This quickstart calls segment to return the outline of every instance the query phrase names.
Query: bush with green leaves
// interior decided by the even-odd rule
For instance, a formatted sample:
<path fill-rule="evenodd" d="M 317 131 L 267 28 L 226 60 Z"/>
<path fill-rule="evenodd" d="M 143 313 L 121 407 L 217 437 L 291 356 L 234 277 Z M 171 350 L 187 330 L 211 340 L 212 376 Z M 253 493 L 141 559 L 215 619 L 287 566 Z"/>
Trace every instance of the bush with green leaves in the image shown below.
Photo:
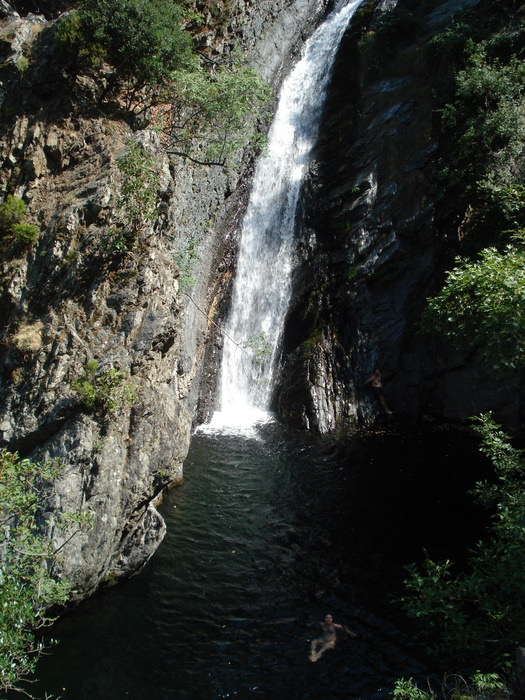
<path fill-rule="evenodd" d="M 153 155 L 136 142 L 131 141 L 124 153 L 118 159 L 118 167 L 122 175 L 122 181 L 119 194 L 118 203 L 123 213 L 130 241 L 134 240 L 135 236 L 149 222 L 154 220 L 156 213 L 159 178 L 158 173 L 155 167 Z"/>
<path fill-rule="evenodd" d="M 478 671 L 468 680 L 459 675 L 445 676 L 441 686 L 437 691 L 429 686 L 424 690 L 418 687 L 417 683 L 411 678 L 396 681 L 391 700 L 439 700 L 482 700 L 508 700 L 510 693 L 508 688 L 498 674 L 494 673 L 483 674 Z"/>
<path fill-rule="evenodd" d="M 447 102 L 441 109 L 441 130 L 449 145 L 445 157 L 440 160 L 436 172 L 440 186 L 453 191 L 455 197 L 474 206 L 484 218 L 492 218 L 501 229 L 522 225 L 525 202 L 525 65 L 519 53 L 525 48 L 524 36 L 515 46 L 504 41 L 506 34 L 497 34 L 479 43 L 464 37 L 462 43 L 460 28 L 457 24 L 455 34 L 450 28 L 441 42 L 434 42 L 434 50 L 439 46 L 443 52 L 448 44 L 444 39 L 455 40 L 456 52 L 462 45 L 466 56 L 465 66 L 455 74 L 452 90 Z"/>
<path fill-rule="evenodd" d="M 33 244 L 37 241 L 39 234 L 39 230 L 37 226 L 29 224 L 24 221 L 27 211 L 27 206 L 23 200 L 10 194 L 8 194 L 4 201 L 0 206 L 0 231 L 3 235 L 27 245 Z"/>
<path fill-rule="evenodd" d="M 478 543 L 471 551 L 465 567 L 461 569 L 449 560 L 438 562 L 428 559 L 423 566 L 411 565 L 408 569 L 409 575 L 405 583 L 407 592 L 402 601 L 405 611 L 418 622 L 421 628 L 421 635 L 430 640 L 433 651 L 442 658 L 453 658 L 456 664 L 469 663 L 474 657 L 496 671 L 504 669 L 515 648 L 525 643 L 525 519 L 525 462 L 522 451 L 512 446 L 509 438 L 488 414 L 478 418 L 475 428 L 481 437 L 481 450 L 491 461 L 494 471 L 493 480 L 477 483 L 473 491 L 474 498 L 490 511 L 491 521 L 486 538 Z"/>
<path fill-rule="evenodd" d="M 183 24 L 190 28 L 196 14 L 182 3 L 165 0 L 84 0 L 77 10 L 60 21 L 57 28 L 57 52 L 62 63 L 67 64 L 72 72 L 77 72 L 87 65 L 96 68 L 106 62 L 113 68 L 99 97 L 99 101 L 118 96 L 123 99 L 127 109 L 148 121 L 152 119 L 164 135 L 167 150 L 198 162 L 224 164 L 231 154 L 253 137 L 253 114 L 260 118 L 266 114 L 271 89 L 253 69 L 242 64 L 235 52 L 226 59 L 201 64 L 197 55 L 193 52 L 191 31 L 182 28 Z"/>
<path fill-rule="evenodd" d="M 100 374 L 97 360 L 90 360 L 86 364 L 82 375 L 73 380 L 71 386 L 79 395 L 83 408 L 89 412 L 104 415 L 118 412 L 127 404 L 133 403 L 137 397 L 137 389 L 134 383 L 129 380 L 129 373 L 115 368 L 114 367 Z"/>
<path fill-rule="evenodd" d="M 259 332 L 240 344 L 240 347 L 247 353 L 252 365 L 257 369 L 261 368 L 264 363 L 271 355 L 271 344 L 264 332 Z"/>
<path fill-rule="evenodd" d="M 445 334 L 457 347 L 469 350 L 478 350 L 482 358 L 495 369 L 516 371 L 525 368 L 525 348 L 523 341 L 525 334 L 525 248 L 522 240 L 518 238 L 513 244 L 500 251 L 493 247 L 483 250 L 475 260 L 457 258 L 455 267 L 447 273 L 444 287 L 436 296 L 428 300 L 428 306 L 424 313 L 423 322 L 425 329 Z"/>
<path fill-rule="evenodd" d="M 104 56 L 117 71 L 119 80 L 130 80 L 136 90 L 150 84 L 158 84 L 166 81 L 174 70 L 187 69 L 195 64 L 191 36 L 182 29 L 184 14 L 181 4 L 170 0 L 83 0 L 79 6 L 79 31 L 83 42 L 98 48 L 99 55 Z"/>
<path fill-rule="evenodd" d="M 49 486 L 62 470 L 60 462 L 40 463 L 20 458 L 17 454 L 2 450 L 0 454 L 0 520 L 2 528 L 0 547 L 0 689 L 6 691 L 18 688 L 23 681 L 33 673 L 39 656 L 43 650 L 42 642 L 38 641 L 35 634 L 37 628 L 50 624 L 55 619 L 48 611 L 64 603 L 69 595 L 69 585 L 54 574 L 54 565 L 58 552 L 45 534 L 46 524 L 43 513 L 43 506 Z M 68 540 L 88 521 L 77 519 L 77 525 Z"/>

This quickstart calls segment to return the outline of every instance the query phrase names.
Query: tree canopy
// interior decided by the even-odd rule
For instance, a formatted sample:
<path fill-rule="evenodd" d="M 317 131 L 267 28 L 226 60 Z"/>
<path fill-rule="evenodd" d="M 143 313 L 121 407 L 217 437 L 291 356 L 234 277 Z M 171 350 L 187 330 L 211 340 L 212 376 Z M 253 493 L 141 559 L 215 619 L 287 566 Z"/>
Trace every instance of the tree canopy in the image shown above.
<path fill-rule="evenodd" d="M 202 163 L 224 164 L 229 156 L 254 136 L 257 146 L 253 115 L 258 119 L 265 116 L 271 89 L 252 68 L 244 64 L 238 52 L 230 46 L 230 51 L 215 59 L 204 60 L 193 48 L 193 37 L 188 28 L 193 16 L 186 7 L 171 0 L 82 0 L 79 9 L 60 20 L 57 30 L 57 53 L 70 73 L 77 74 L 85 71 L 95 76 L 99 68 L 105 63 L 104 79 L 96 81 L 100 86 L 98 105 L 112 99 L 135 115 L 142 114 L 142 124 L 153 124 L 161 132 L 167 150 Z"/>
<path fill-rule="evenodd" d="M 97 46 L 123 78 L 132 78 L 141 86 L 150 83 L 160 83 L 169 78 L 173 71 L 179 69 L 189 69 L 195 67 L 195 57 L 192 51 L 192 37 L 181 28 L 184 15 L 182 7 L 170 0 L 83 0 L 79 8 L 79 15 L 84 37 Z"/>
<path fill-rule="evenodd" d="M 479 351 L 481 357 L 497 370 L 525 370 L 525 251 L 523 243 L 513 243 L 500 252 L 494 247 L 485 248 L 474 261 L 457 257 L 455 267 L 447 272 L 444 287 L 436 296 L 429 300 L 424 319 L 426 327 L 445 335 L 459 348 Z"/>

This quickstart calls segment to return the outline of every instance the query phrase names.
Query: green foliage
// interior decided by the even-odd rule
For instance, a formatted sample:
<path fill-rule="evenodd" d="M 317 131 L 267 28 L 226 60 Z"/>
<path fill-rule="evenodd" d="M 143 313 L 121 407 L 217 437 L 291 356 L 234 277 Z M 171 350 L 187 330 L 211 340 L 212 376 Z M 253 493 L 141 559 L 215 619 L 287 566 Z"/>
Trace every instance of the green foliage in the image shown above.
<path fill-rule="evenodd" d="M 135 247 L 136 242 L 133 234 L 123 228 L 114 227 L 108 230 L 102 244 L 103 249 L 111 256 L 124 254 Z"/>
<path fill-rule="evenodd" d="M 245 145 L 250 133 L 248 116 L 255 114 L 266 117 L 270 94 L 270 88 L 251 67 L 242 66 L 237 59 L 232 66 L 220 66 L 212 73 L 199 69 L 191 72 L 179 70 L 174 76 L 173 92 L 176 96 L 173 102 L 170 118 L 164 129 L 168 150 L 177 154 L 190 156 L 195 160 L 224 164 L 234 151 Z"/>
<path fill-rule="evenodd" d="M 30 64 L 29 59 L 25 56 L 23 55 L 18 58 L 17 63 L 17 67 L 20 72 L 23 73 L 28 69 Z"/>
<path fill-rule="evenodd" d="M 479 542 L 470 554 L 467 565 L 463 571 L 457 571 L 451 561 L 437 562 L 427 560 L 423 568 L 412 565 L 408 568 L 409 576 L 406 581 L 407 594 L 403 599 L 404 609 L 421 623 L 424 637 L 432 640 L 432 649 L 441 656 L 453 655 L 456 663 L 466 662 L 473 657 L 484 660 L 496 669 L 504 667 L 509 654 L 516 644 L 523 644 L 525 625 L 525 539 L 525 465 L 522 451 L 511 446 L 509 439 L 488 414 L 478 418 L 476 429 L 481 436 L 481 451 L 489 457 L 494 467 L 495 477 L 492 482 L 479 482 L 473 490 L 474 497 L 491 512 L 491 525 L 485 540 Z"/>
<path fill-rule="evenodd" d="M 451 70 L 454 74 L 459 68 L 464 67 L 464 61 L 471 29 L 471 24 L 462 21 L 460 22 L 454 22 L 448 26 L 441 32 L 434 36 L 430 42 L 430 51 L 433 59 L 438 59 L 447 58 L 440 67 L 443 70 Z"/>
<path fill-rule="evenodd" d="M 27 208 L 26 204 L 21 199 L 8 194 L 4 202 L 0 206 L 0 228 L 6 231 L 10 231 L 13 225 L 22 221 L 22 220 L 26 214 Z"/>
<path fill-rule="evenodd" d="M 25 245 L 33 245 L 38 239 L 39 235 L 39 231 L 38 227 L 32 224 L 24 223 L 17 223 L 12 226 L 11 232 L 14 239 Z"/>
<path fill-rule="evenodd" d="M 47 487 L 59 473 L 61 466 L 58 462 L 38 464 L 3 449 L 0 453 L 0 516 L 3 534 L 3 538 L 0 542 L 0 656 L 0 688 L 5 691 L 18 688 L 20 683 L 33 672 L 39 655 L 44 647 L 35 639 L 35 629 L 53 621 L 47 612 L 51 607 L 64 603 L 68 596 L 69 590 L 67 583 L 56 579 L 52 574 L 53 562 L 56 555 L 51 542 L 42 533 L 42 519 L 41 510 Z"/>
<path fill-rule="evenodd" d="M 433 693 L 430 694 L 419 689 L 413 679 L 409 678 L 410 679 L 398 679 L 395 684 L 392 696 L 393 700 L 426 700 L 435 697 Z"/>
<path fill-rule="evenodd" d="M 24 201 L 12 195 L 8 194 L 5 200 L 0 206 L 0 233 L 27 246 L 33 244 L 37 241 L 39 234 L 39 229 L 34 225 L 23 222 L 26 215 L 27 207 Z"/>
<path fill-rule="evenodd" d="M 482 357 L 496 370 L 519 370 L 525 366 L 525 348 L 523 341 L 525 330 L 525 251 L 522 243 L 507 246 L 502 253 L 493 248 L 486 248 L 475 261 L 458 258 L 455 267 L 447 273 L 445 284 L 440 293 L 428 301 L 428 307 L 424 315 L 424 327 L 444 334 L 459 347 L 470 349 L 479 349 Z"/>
<path fill-rule="evenodd" d="M 83 31 L 82 19 L 81 15 L 76 9 L 63 16 L 57 24 L 56 33 L 56 51 L 57 59 L 74 73 L 78 71 L 79 65 L 85 65 L 93 69 L 99 68 L 107 57 L 104 47 L 87 40 L 84 36 Z"/>
<path fill-rule="evenodd" d="M 439 165 L 437 178 L 442 186 L 456 188 L 463 198 L 474 202 L 478 209 L 486 207 L 485 217 L 491 215 L 501 222 L 500 227 L 513 227 L 522 224 L 525 198 L 525 65 L 521 58 L 505 55 L 505 59 L 493 55 L 496 39 L 476 44 L 465 39 L 465 45 L 468 56 L 466 66 L 456 74 L 453 92 L 448 102 L 441 110 L 441 127 L 450 145 L 449 152 Z M 460 45 L 459 30 L 454 34 L 449 30 L 448 39 Z"/>
<path fill-rule="evenodd" d="M 118 202 L 123 212 L 123 217 L 126 223 L 126 238 L 128 242 L 128 248 L 132 247 L 136 234 L 144 228 L 147 223 L 155 219 L 157 208 L 157 193 L 159 185 L 159 179 L 155 166 L 152 154 L 137 143 L 132 141 L 126 151 L 118 160 L 118 165 L 122 178 Z"/>
<path fill-rule="evenodd" d="M 359 42 L 359 51 L 363 61 L 363 69 L 367 74 L 367 80 L 384 79 L 395 57 L 399 57 L 401 51 L 405 49 L 420 36 L 422 28 L 421 19 L 412 11 L 398 7 L 385 13 L 380 23 L 375 25 L 370 21 L 373 14 L 374 6 L 364 4 L 361 8 L 362 15 L 358 10 L 356 19 L 369 28 L 362 33 Z"/>
<path fill-rule="evenodd" d="M 129 379 L 129 373 L 113 368 L 101 374 L 98 374 L 98 363 L 94 360 L 90 360 L 86 364 L 82 375 L 73 380 L 71 387 L 79 394 L 81 403 L 85 410 L 102 415 L 114 413 L 122 409 L 123 405 L 133 403 L 137 397 L 137 388 Z"/>
<path fill-rule="evenodd" d="M 182 30 L 183 12 L 181 7 L 171 0 L 83 0 L 79 7 L 80 33 L 84 42 L 95 46 L 100 54 L 104 54 L 109 62 L 116 68 L 121 79 L 131 79 L 136 87 L 160 83 L 168 79 L 174 70 L 190 68 L 194 63 L 191 37 Z"/>
<path fill-rule="evenodd" d="M 351 283 L 355 281 L 359 275 L 360 271 L 360 269 L 359 265 L 351 265 L 347 268 L 346 275 L 346 279 L 347 283 Z"/>
<path fill-rule="evenodd" d="M 203 21 L 203 17 L 190 8 L 183 8 L 172 0 L 83 0 L 78 10 L 59 22 L 57 30 L 57 51 L 60 58 L 74 72 L 85 66 L 96 68 L 106 61 L 113 66 L 114 72 L 99 98 L 102 102 L 107 96 L 124 95 L 127 109 L 159 123 L 168 151 L 205 163 L 225 164 L 228 158 L 252 136 L 253 115 L 266 116 L 270 95 L 270 88 L 253 69 L 242 65 L 237 56 L 230 57 L 227 63 L 199 66 L 197 57 L 192 51 L 192 37 L 180 26 L 195 26 Z M 163 108 L 152 114 L 148 110 L 161 104 Z"/>
<path fill-rule="evenodd" d="M 445 676 L 440 693 L 429 687 L 428 691 L 421 690 L 412 678 L 406 679 L 400 679 L 396 681 L 392 696 L 393 700 L 436 700 L 440 697 L 444 700 L 506 700 L 509 696 L 509 690 L 498 674 L 494 673 L 481 674 L 478 670 L 468 681 L 459 675 Z"/>

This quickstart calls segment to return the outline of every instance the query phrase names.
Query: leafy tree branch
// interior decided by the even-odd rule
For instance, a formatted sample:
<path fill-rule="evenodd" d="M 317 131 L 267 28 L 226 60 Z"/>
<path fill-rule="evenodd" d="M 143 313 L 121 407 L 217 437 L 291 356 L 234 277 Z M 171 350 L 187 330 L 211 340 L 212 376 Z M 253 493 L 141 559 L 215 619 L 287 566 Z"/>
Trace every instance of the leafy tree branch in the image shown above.
<path fill-rule="evenodd" d="M 110 98 L 124 105 L 127 110 L 159 129 L 167 151 L 187 158 L 196 163 L 223 166 L 235 151 L 252 138 L 254 129 L 253 115 L 260 119 L 266 115 L 271 90 L 253 69 L 243 64 L 238 53 L 234 52 L 219 62 L 199 55 L 192 49 L 192 15 L 190 10 L 171 0 L 83 0 L 78 9 L 59 22 L 57 33 L 57 52 L 72 73 L 96 71 L 105 65 L 106 82 L 98 98 L 100 105 Z"/>
<path fill-rule="evenodd" d="M 525 335 L 525 250 L 522 239 L 518 238 L 501 252 L 493 247 L 484 249 L 475 260 L 457 258 L 455 267 L 447 273 L 443 289 L 434 297 L 428 300 L 428 306 L 424 315 L 424 328 L 444 334 L 458 347 L 469 350 L 477 349 L 485 360 L 496 370 L 521 370 L 525 368 L 525 346 L 523 342 Z"/>
<path fill-rule="evenodd" d="M 432 640 L 432 648 L 438 655 L 455 657 L 456 663 L 464 663 L 473 658 L 504 670 L 506 661 L 516 646 L 523 645 L 525 624 L 525 580 L 523 576 L 525 565 L 525 463 L 522 451 L 512 446 L 508 437 L 493 420 L 490 414 L 478 417 L 475 428 L 481 437 L 481 450 L 492 462 L 495 477 L 490 481 L 478 482 L 473 490 L 473 497 L 490 511 L 491 523 L 486 538 L 478 543 L 470 553 L 466 567 L 462 571 L 450 560 L 436 562 L 428 559 L 423 567 L 409 565 L 406 583 L 407 593 L 402 601 L 406 612 L 420 622 L 421 633 Z"/>
<path fill-rule="evenodd" d="M 36 630 L 52 623 L 55 618 L 50 611 L 67 601 L 70 591 L 68 583 L 54 575 L 54 567 L 58 551 L 45 533 L 51 525 L 44 516 L 44 506 L 48 490 L 63 468 L 60 462 L 40 463 L 20 458 L 18 454 L 2 450 L 0 454 L 0 510 L 2 534 L 0 546 L 0 688 L 4 691 L 16 690 L 29 695 L 20 685 L 34 673 L 39 656 L 45 648 L 35 635 Z M 74 531 L 69 534 L 68 541 L 82 528 L 90 524 L 89 514 L 80 513 L 53 525 L 69 530 L 73 524 Z"/>

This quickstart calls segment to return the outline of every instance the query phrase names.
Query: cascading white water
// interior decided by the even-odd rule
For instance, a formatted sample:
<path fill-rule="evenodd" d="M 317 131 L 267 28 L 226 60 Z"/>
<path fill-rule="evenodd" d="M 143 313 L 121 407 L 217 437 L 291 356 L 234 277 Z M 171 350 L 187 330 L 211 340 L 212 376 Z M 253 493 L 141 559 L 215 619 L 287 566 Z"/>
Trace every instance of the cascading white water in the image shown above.
<path fill-rule="evenodd" d="M 300 59 L 283 84 L 276 114 L 270 130 L 267 149 L 257 163 L 251 194 L 242 229 L 237 271 L 234 286 L 231 311 L 225 330 L 220 387 L 220 410 L 214 415 L 211 425 L 215 427 L 245 426 L 267 417 L 285 317 L 290 300 L 296 212 L 301 186 L 317 136 L 320 116 L 335 54 L 345 29 L 362 0 L 343 0 L 306 43 Z"/>

